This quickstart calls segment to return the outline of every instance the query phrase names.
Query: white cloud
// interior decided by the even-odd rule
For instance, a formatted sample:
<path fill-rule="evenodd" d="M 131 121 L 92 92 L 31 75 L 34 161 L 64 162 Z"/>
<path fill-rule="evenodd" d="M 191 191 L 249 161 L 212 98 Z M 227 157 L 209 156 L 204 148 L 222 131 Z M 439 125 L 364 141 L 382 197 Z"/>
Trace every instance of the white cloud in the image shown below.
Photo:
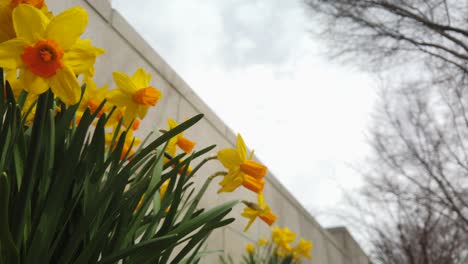
<path fill-rule="evenodd" d="M 374 99 L 373 82 L 367 75 L 329 62 L 317 54 L 321 52 L 320 40 L 314 39 L 306 32 L 310 24 L 299 1 L 266 0 L 248 1 L 217 1 L 213 0 L 199 1 L 135 1 L 114 0 L 114 4 L 191 86 L 219 115 L 230 127 L 243 134 L 249 146 L 255 148 L 257 154 L 307 208 L 322 210 L 333 207 L 340 202 L 342 188 L 349 190 L 358 187 L 362 178 L 347 165 L 361 161 L 367 150 L 364 134 Z M 141 6 L 153 12 L 141 12 Z"/>

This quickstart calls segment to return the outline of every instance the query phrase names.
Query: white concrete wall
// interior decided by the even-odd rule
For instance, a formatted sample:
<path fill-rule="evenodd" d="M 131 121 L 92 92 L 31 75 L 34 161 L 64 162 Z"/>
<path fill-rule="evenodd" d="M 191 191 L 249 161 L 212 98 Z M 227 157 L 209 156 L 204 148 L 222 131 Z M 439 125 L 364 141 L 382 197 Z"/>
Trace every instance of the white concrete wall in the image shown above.
<path fill-rule="evenodd" d="M 153 85 L 163 92 L 163 97 L 155 108 L 150 111 L 141 126 L 138 134 L 143 135 L 157 126 L 163 128 L 167 126 L 166 121 L 169 117 L 181 121 L 200 113 L 206 114 L 204 119 L 186 133 L 187 137 L 197 141 L 197 148 L 217 144 L 214 154 L 219 148 L 234 147 L 236 136 L 175 72 L 149 45 L 110 4 L 110 0 L 48 0 L 49 9 L 56 13 L 75 5 L 82 6 L 89 11 L 89 25 L 84 37 L 92 39 L 94 45 L 106 49 L 107 53 L 99 58 L 96 67 L 96 82 L 98 86 L 108 83 L 113 87 L 111 71 L 119 71 L 132 73 L 141 66 L 153 74 Z M 324 229 L 317 222 L 301 205 L 279 182 L 271 173 L 266 176 L 265 200 L 279 216 L 277 226 L 287 226 L 305 238 L 314 242 L 313 259 L 310 263 L 331 264 L 368 264 L 367 258 L 357 244 L 353 245 L 357 250 L 351 250 L 335 239 Z M 232 225 L 214 233 L 207 244 L 210 249 L 223 249 L 234 256 L 241 256 L 244 252 L 246 243 L 254 241 L 261 235 L 269 236 L 270 232 L 267 226 L 257 221 L 247 233 L 242 233 L 246 220 L 239 216 L 244 206 L 238 206 L 233 210 L 232 215 L 238 218 Z M 232 194 L 217 195 L 218 184 L 214 183 L 208 191 L 208 195 L 202 203 L 207 206 L 218 204 L 221 202 L 239 198 L 256 200 L 254 195 L 242 189 Z M 223 168 L 216 162 L 210 162 L 198 176 L 201 180 L 196 183 L 201 184 L 206 176 Z M 216 263 L 217 257 L 213 256 L 201 263 Z M 256 142 L 246 142 L 252 145 Z"/>

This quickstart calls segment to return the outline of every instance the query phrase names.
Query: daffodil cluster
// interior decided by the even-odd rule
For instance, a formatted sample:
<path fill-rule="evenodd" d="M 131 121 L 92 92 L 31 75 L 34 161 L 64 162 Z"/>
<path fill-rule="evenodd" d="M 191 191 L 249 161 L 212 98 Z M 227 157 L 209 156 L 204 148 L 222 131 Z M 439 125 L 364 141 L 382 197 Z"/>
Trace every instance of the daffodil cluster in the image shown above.
<path fill-rule="evenodd" d="M 94 46 L 89 39 L 81 39 L 88 23 L 88 14 L 82 7 L 74 7 L 66 10 L 59 14 L 50 13 L 44 0 L 0 0 L 0 67 L 4 72 L 3 94 L 5 99 L 7 91 L 11 90 L 16 101 L 20 103 L 25 127 L 32 126 L 38 99 L 43 93 L 49 93 L 53 96 L 55 113 L 57 116 L 63 108 L 76 108 L 70 127 L 75 129 L 90 113 L 100 120 L 105 120 L 105 143 L 110 153 L 117 147 L 117 141 L 123 137 L 122 151 L 117 154 L 123 162 L 129 164 L 134 156 L 136 147 L 143 145 L 141 140 L 133 136 L 151 108 L 156 106 L 163 94 L 151 84 L 152 75 L 140 67 L 132 75 L 117 71 L 112 74 L 115 85 L 111 90 L 108 85 L 97 85 L 93 79 L 95 73 L 94 66 L 97 58 L 106 52 L 102 49 Z M 257 218 L 271 226 L 277 218 L 265 201 L 263 193 L 267 171 L 267 167 L 253 159 L 253 150 L 249 153 L 242 137 L 238 134 L 236 148 L 221 149 L 215 156 L 227 170 L 217 174 L 223 176 L 218 193 L 232 192 L 242 186 L 257 195 L 258 202 L 243 201 L 245 208 L 241 215 L 249 220 L 244 231 L 248 230 Z M 261 240 L 257 246 L 274 246 L 278 256 L 285 255 L 310 257 L 311 243 L 301 239 L 296 249 L 289 245 L 295 237 L 285 231 L 274 228 L 272 242 Z M 185 160 L 181 159 L 174 161 L 179 151 L 186 154 L 192 153 L 196 144 L 181 132 L 167 140 L 164 156 L 165 166 L 174 168 Z M 167 188 L 172 184 L 167 178 L 158 188 L 161 201 L 165 196 Z M 139 201 L 133 208 L 136 215 L 147 198 L 138 195 Z M 192 168 L 188 165 L 179 169 L 178 174 L 192 175 Z M 168 119 L 168 130 L 178 127 L 178 123 L 172 119 Z M 256 251 L 255 246 L 249 244 L 248 251 L 251 255 Z"/>
<path fill-rule="evenodd" d="M 244 230 L 246 233 L 257 217 L 259 218 L 270 226 L 276 221 L 277 217 L 271 210 L 269 206 L 265 203 L 264 198 L 263 191 L 265 184 L 264 178 L 267 171 L 267 167 L 253 160 L 253 151 L 248 155 L 246 144 L 240 134 L 238 134 L 236 147 L 235 149 L 229 148 L 220 150 L 217 155 L 217 158 L 228 171 L 224 177 L 219 183 L 221 187 L 217 193 L 228 192 L 232 192 L 241 186 L 242 186 L 258 195 L 258 204 L 244 201 L 246 207 L 241 215 L 249 220 Z"/>
<path fill-rule="evenodd" d="M 243 258 L 247 264 L 266 263 L 300 263 L 303 258 L 311 259 L 312 257 L 311 253 L 313 246 L 312 242 L 301 238 L 294 247 L 292 244 L 296 238 L 296 234 L 287 228 L 274 227 L 272 230 L 271 239 L 270 241 L 263 237 L 260 238 L 255 245 L 252 243 L 248 243 L 245 248 L 246 250 L 247 256 Z"/>

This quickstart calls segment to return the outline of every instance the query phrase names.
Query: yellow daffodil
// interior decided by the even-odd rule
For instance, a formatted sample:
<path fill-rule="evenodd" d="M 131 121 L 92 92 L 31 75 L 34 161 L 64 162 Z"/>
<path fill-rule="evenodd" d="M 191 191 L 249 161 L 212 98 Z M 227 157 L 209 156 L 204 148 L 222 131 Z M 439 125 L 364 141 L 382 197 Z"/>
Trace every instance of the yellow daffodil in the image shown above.
<path fill-rule="evenodd" d="M 249 254 L 253 254 L 255 251 L 255 247 L 252 243 L 248 243 L 246 246 L 246 252 Z"/>
<path fill-rule="evenodd" d="M 196 144 L 195 142 L 190 140 L 185 137 L 184 138 L 183 132 L 182 132 L 177 135 L 170 139 L 170 140 L 167 146 L 166 151 L 169 155 L 174 156 L 176 155 L 176 146 L 177 146 L 182 149 L 185 153 L 191 153 L 193 149 Z M 172 119 L 168 119 L 168 125 L 170 130 L 179 125 L 176 121 Z"/>
<path fill-rule="evenodd" d="M 262 236 L 257 242 L 257 245 L 260 246 L 265 246 L 269 245 L 269 241 Z"/>
<path fill-rule="evenodd" d="M 290 244 L 291 243 L 295 240 L 296 234 L 288 229 L 287 227 L 283 229 L 279 228 L 280 227 L 274 227 L 272 233 L 272 241 L 277 245 L 279 252 L 288 254 L 292 252 L 292 248 Z"/>
<path fill-rule="evenodd" d="M 48 13 L 46 4 L 45 4 L 44 0 L 0 0 L 0 42 L 2 42 L 15 38 L 16 34 L 13 26 L 12 15 L 14 8 L 21 4 L 27 4 L 39 9 L 43 12 L 47 14 Z"/>
<path fill-rule="evenodd" d="M 241 215 L 246 218 L 250 220 L 244 230 L 244 232 L 248 231 L 248 230 L 257 217 L 259 217 L 259 218 L 270 226 L 276 221 L 277 216 L 271 212 L 271 210 L 269 206 L 265 204 L 264 199 L 263 193 L 259 193 L 258 196 L 258 204 L 248 203 L 250 202 L 244 202 L 247 206 L 244 210 Z"/>
<path fill-rule="evenodd" d="M 80 40 L 79 36 L 84 32 L 88 19 L 86 11 L 78 6 L 67 10 L 57 16 L 50 19 L 39 10 L 29 5 L 21 4 L 13 10 L 13 22 L 17 38 L 13 39 L 0 44 L 0 67 L 8 69 L 20 69 L 20 78 L 24 85 L 24 89 L 33 94 L 41 94 L 51 88 L 55 95 L 68 105 L 76 104 L 80 100 L 81 90 L 76 75 L 90 72 L 94 65 L 96 57 L 105 51 L 91 46 L 90 41 Z"/>
<path fill-rule="evenodd" d="M 313 258 L 312 257 L 311 252 L 313 247 L 313 243 L 310 241 L 301 238 L 298 242 L 297 246 L 293 249 L 293 253 L 294 257 L 296 260 L 300 259 L 300 257 L 305 257 L 309 259 Z"/>
<path fill-rule="evenodd" d="M 84 82 L 86 84 L 86 88 L 77 111 L 84 112 L 88 107 L 93 115 L 94 111 L 95 112 L 100 105 L 105 99 L 108 88 L 108 86 L 106 85 L 100 88 L 97 88 L 96 83 L 89 77 L 85 77 Z M 100 111 L 97 116 L 100 117 L 106 110 L 105 104 L 104 106 Z"/>
<path fill-rule="evenodd" d="M 125 126 L 129 125 L 131 121 L 138 117 L 142 119 L 145 117 L 150 106 L 155 106 L 162 95 L 160 91 L 150 85 L 151 75 L 140 68 L 136 71 L 132 77 L 120 72 L 114 72 L 113 77 L 118 89 L 111 90 L 108 94 L 108 99 L 110 103 L 120 107 L 126 107 L 124 115 L 124 122 Z"/>
<path fill-rule="evenodd" d="M 253 154 L 253 150 L 251 153 L 249 158 L 247 158 L 247 148 L 242 138 L 239 133 L 237 140 L 237 149 L 224 149 L 219 151 L 217 155 L 218 159 L 228 171 L 228 173 L 220 183 L 221 187 L 218 193 L 223 192 L 231 192 L 238 188 L 241 185 L 250 190 L 256 193 L 262 192 L 265 183 L 262 178 L 266 175 L 267 167 L 257 162 L 252 160 Z"/>
<path fill-rule="evenodd" d="M 126 107 L 117 107 L 109 118 L 106 124 L 106 127 L 114 127 L 114 128 L 118 125 L 120 121 L 124 116 L 126 109 Z M 141 122 L 141 120 L 137 118 L 132 122 L 131 128 L 129 123 L 126 127 L 124 122 L 122 122 L 122 126 L 126 128 L 126 129 L 130 129 L 134 131 L 138 130 Z"/>

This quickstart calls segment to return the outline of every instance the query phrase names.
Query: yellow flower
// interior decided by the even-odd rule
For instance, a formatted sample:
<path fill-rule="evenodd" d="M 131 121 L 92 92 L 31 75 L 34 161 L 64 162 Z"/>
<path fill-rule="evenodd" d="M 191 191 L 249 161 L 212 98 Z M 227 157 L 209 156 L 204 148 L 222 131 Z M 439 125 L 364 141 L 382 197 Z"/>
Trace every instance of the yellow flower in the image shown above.
<path fill-rule="evenodd" d="M 80 40 L 79 36 L 84 32 L 88 19 L 86 11 L 78 6 L 67 10 L 57 16 L 50 19 L 39 10 L 29 5 L 21 4 L 13 10 L 13 22 L 17 37 L 13 39 L 0 44 L 0 67 L 8 69 L 20 69 L 20 78 L 24 84 L 24 89 L 33 94 L 42 94 L 50 87 L 56 96 L 60 98 L 65 104 L 72 105 L 78 103 L 82 91 L 75 75 L 90 72 L 94 65 L 96 57 L 105 51 L 91 46 L 89 41 Z"/>
<path fill-rule="evenodd" d="M 246 246 L 246 250 L 248 254 L 253 254 L 255 251 L 255 247 L 252 243 L 248 243 Z"/>
<path fill-rule="evenodd" d="M 39 9 L 45 13 L 48 14 L 46 3 L 45 5 L 44 0 L 0 0 L 0 42 L 2 42 L 15 38 L 16 36 L 12 20 L 12 13 L 15 7 L 16 7 L 20 4 L 27 4 Z"/>
<path fill-rule="evenodd" d="M 142 119 L 145 117 L 150 106 L 155 106 L 162 95 L 160 91 L 150 85 L 151 75 L 140 68 L 136 71 L 132 77 L 120 72 L 114 72 L 113 77 L 118 89 L 111 90 L 108 94 L 108 98 L 109 102 L 119 107 L 126 107 L 124 118 L 125 127 L 129 125 L 131 121 L 138 117 Z"/>
<path fill-rule="evenodd" d="M 262 236 L 257 242 L 257 245 L 260 246 L 265 246 L 269 245 L 269 241 Z"/>
<path fill-rule="evenodd" d="M 238 134 L 237 141 L 237 149 L 224 149 L 219 151 L 217 157 L 218 159 L 228 171 L 228 173 L 220 183 L 221 189 L 217 192 L 231 192 L 238 188 L 241 185 L 254 192 L 258 193 L 262 191 L 265 183 L 263 179 L 267 171 L 267 167 L 259 163 L 252 160 L 253 154 L 253 150 L 251 153 L 249 158 L 247 158 L 247 148 L 240 134 Z"/>
<path fill-rule="evenodd" d="M 283 229 L 279 228 L 280 227 L 275 227 L 272 232 L 272 240 L 277 246 L 280 252 L 288 254 L 292 251 L 292 246 L 291 248 L 290 243 L 294 241 L 296 236 L 296 234 L 295 233 L 290 231 L 287 227 Z"/>
<path fill-rule="evenodd" d="M 184 152 L 188 153 L 192 152 L 193 149 L 196 144 L 195 142 L 188 139 L 183 136 L 183 132 L 182 132 L 177 135 L 170 139 L 170 140 L 167 146 L 166 151 L 169 155 L 174 156 L 175 156 L 176 152 L 176 146 L 179 146 Z M 170 130 L 178 126 L 177 122 L 172 119 L 168 119 L 168 125 Z"/>
<path fill-rule="evenodd" d="M 109 86 L 106 85 L 98 89 L 93 79 L 89 77 L 85 77 L 84 82 L 86 84 L 86 88 L 77 111 L 84 112 L 88 107 L 93 114 L 104 100 Z M 105 105 L 100 111 L 97 116 L 100 117 L 106 110 Z"/>
<path fill-rule="evenodd" d="M 244 202 L 247 206 L 244 210 L 241 215 L 246 218 L 250 220 L 244 230 L 244 232 L 248 231 L 248 230 L 257 217 L 258 217 L 266 223 L 271 226 L 276 220 L 277 216 L 272 213 L 270 208 L 269 206 L 265 204 L 264 199 L 263 193 L 259 193 L 258 196 L 258 204 L 248 203 L 249 202 Z"/>
<path fill-rule="evenodd" d="M 312 258 L 311 252 L 313 247 L 313 243 L 310 241 L 301 238 L 298 242 L 297 246 L 293 249 L 294 258 L 297 260 L 298 259 L 302 256 L 307 258 L 310 259 Z"/>

